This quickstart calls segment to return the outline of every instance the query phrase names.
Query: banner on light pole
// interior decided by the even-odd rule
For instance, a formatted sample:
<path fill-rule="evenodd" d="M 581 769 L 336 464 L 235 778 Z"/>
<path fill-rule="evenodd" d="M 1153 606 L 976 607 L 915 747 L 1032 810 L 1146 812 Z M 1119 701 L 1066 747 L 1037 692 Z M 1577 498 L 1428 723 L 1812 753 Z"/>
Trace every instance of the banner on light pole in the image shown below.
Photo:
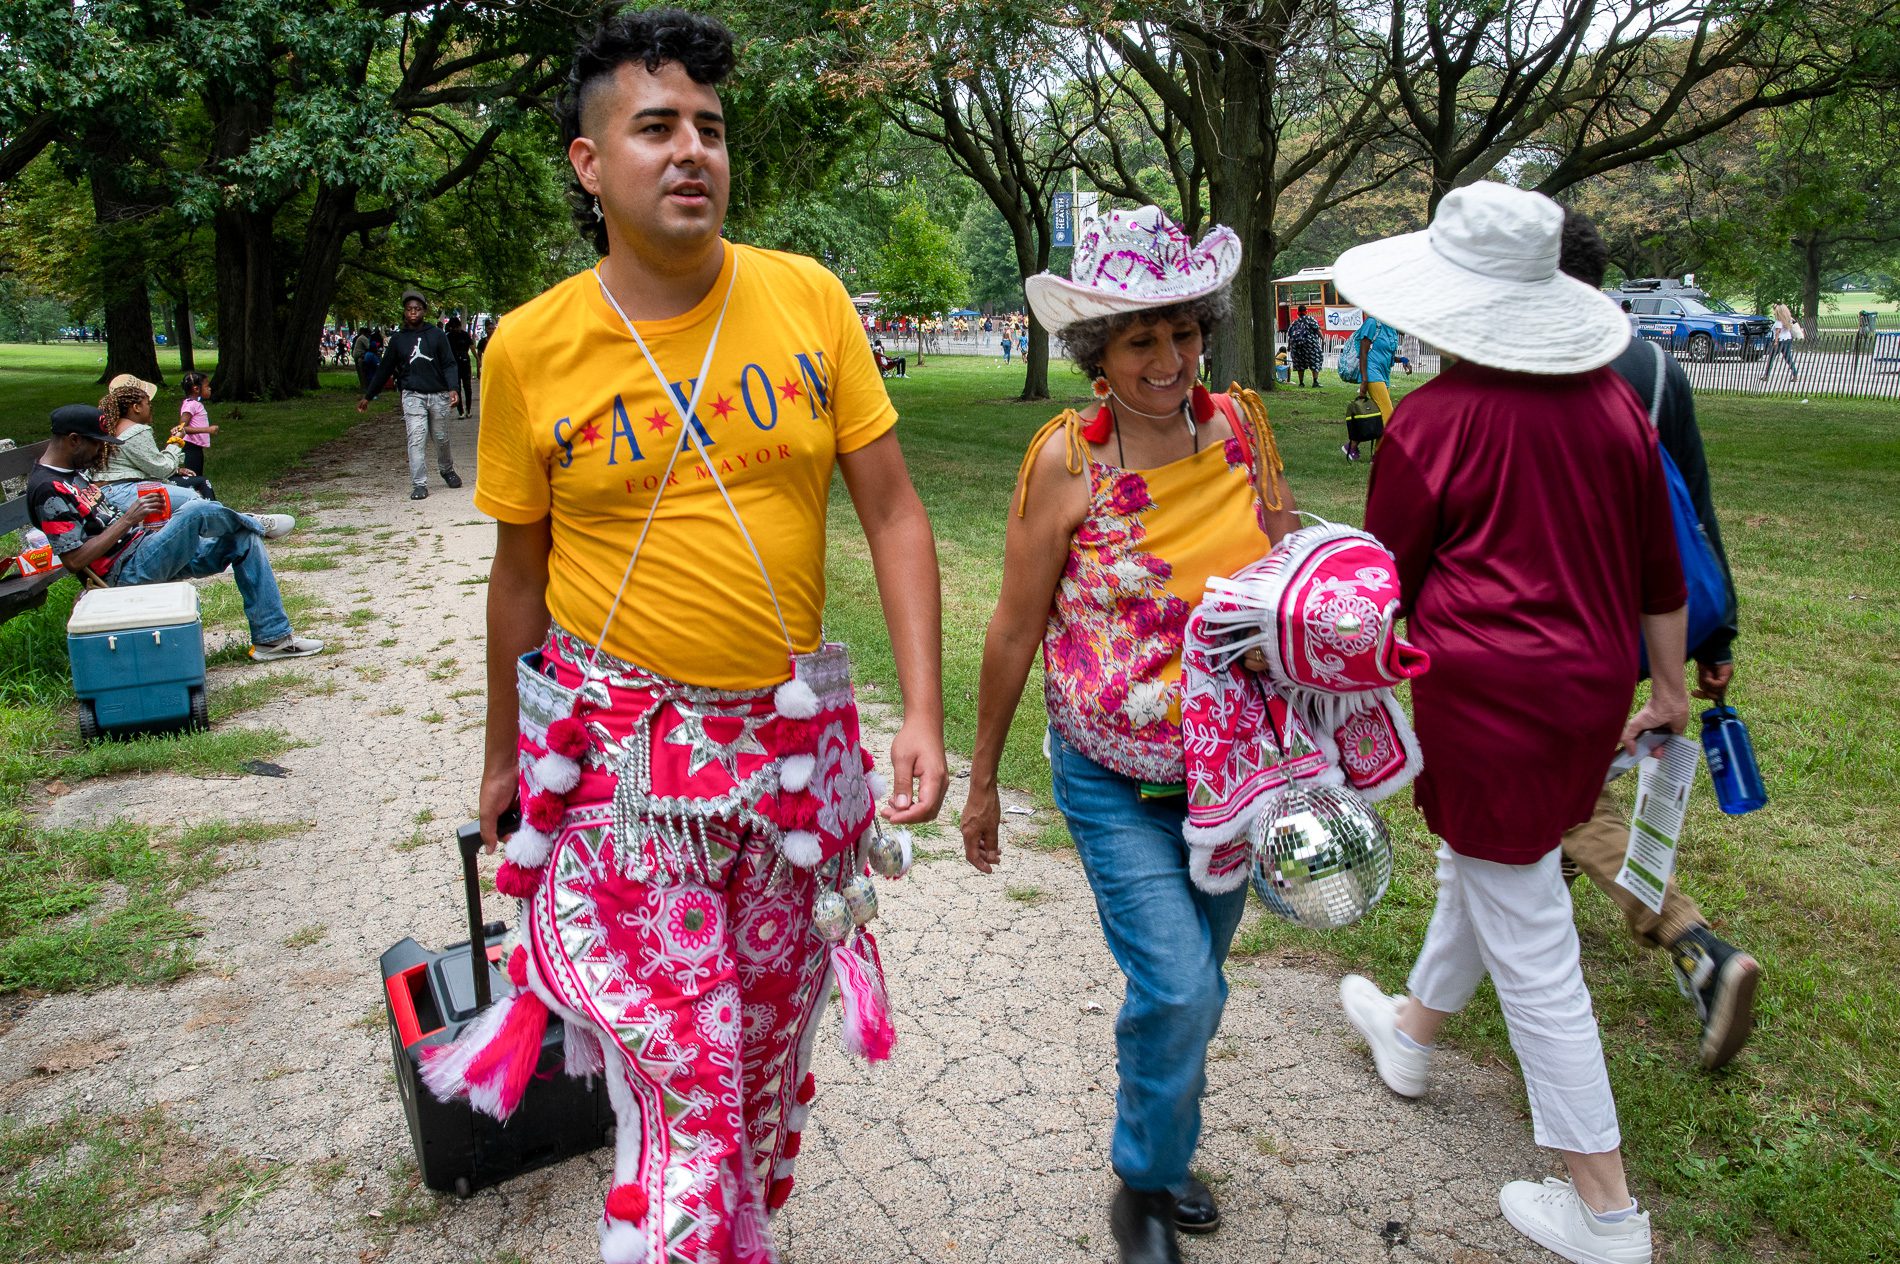
<path fill-rule="evenodd" d="M 1057 192 L 1053 195 L 1051 216 L 1052 234 L 1051 244 L 1058 248 L 1072 248 L 1075 244 L 1075 225 L 1074 214 L 1075 194 L 1068 192 Z"/>

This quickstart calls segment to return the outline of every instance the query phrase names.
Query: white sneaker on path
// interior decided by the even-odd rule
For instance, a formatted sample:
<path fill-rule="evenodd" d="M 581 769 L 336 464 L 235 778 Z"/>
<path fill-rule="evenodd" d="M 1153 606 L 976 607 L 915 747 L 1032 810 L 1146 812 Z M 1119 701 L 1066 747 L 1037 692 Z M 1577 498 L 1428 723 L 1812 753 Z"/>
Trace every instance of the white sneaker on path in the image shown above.
<path fill-rule="evenodd" d="M 274 540 L 290 533 L 296 525 L 296 519 L 288 514 L 254 513 L 248 515 L 257 525 L 260 532 L 266 540 Z"/>
<path fill-rule="evenodd" d="M 1638 1210 L 1619 1222 L 1604 1224 L 1589 1211 L 1570 1182 L 1549 1176 L 1540 1183 L 1518 1180 L 1503 1186 L 1498 1199 L 1503 1216 L 1517 1231 L 1574 1264 L 1652 1264 L 1652 1246 L 1649 1213 Z"/>
<path fill-rule="evenodd" d="M 1430 1063 L 1430 1050 L 1410 1048 L 1400 1041 L 1396 1023 L 1404 998 L 1383 994 L 1371 980 L 1350 973 L 1340 984 L 1341 1002 L 1350 1025 L 1369 1044 L 1379 1075 L 1393 1092 L 1409 1098 L 1421 1097 L 1426 1089 Z"/>
<path fill-rule="evenodd" d="M 308 638 L 299 637 L 293 634 L 267 644 L 253 644 L 249 656 L 255 661 L 271 661 L 315 655 L 323 649 L 323 642 Z"/>

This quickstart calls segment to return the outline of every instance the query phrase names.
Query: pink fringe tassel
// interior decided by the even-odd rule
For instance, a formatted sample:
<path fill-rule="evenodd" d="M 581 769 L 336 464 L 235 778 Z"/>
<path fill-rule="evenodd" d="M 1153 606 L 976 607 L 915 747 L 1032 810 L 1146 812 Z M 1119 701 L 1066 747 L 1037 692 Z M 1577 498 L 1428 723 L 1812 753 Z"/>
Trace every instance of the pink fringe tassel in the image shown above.
<path fill-rule="evenodd" d="M 546 1005 L 530 990 L 498 1000 L 455 1044 L 427 1051 L 423 1074 L 426 1085 L 442 1101 L 466 1096 L 472 1107 L 505 1123 L 519 1106 L 538 1064 L 549 1015 Z"/>
<path fill-rule="evenodd" d="M 844 1009 L 843 1045 L 846 1051 L 872 1062 L 886 1060 L 892 1055 L 896 1039 L 875 942 L 869 932 L 861 932 L 851 940 L 834 945 L 831 950 L 832 962 Z"/>

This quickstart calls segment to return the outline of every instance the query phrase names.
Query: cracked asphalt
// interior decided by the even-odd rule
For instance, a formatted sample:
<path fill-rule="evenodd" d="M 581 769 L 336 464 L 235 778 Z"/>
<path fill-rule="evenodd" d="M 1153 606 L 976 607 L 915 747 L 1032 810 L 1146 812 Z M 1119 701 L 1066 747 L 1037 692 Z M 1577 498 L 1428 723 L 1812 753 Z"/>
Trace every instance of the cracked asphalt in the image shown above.
<path fill-rule="evenodd" d="M 184 902 L 200 920 L 202 969 L 173 985 L 39 999 L 0 1033 L 0 1107 L 17 1122 L 52 1120 L 68 1110 L 128 1114 L 156 1105 L 206 1154 L 242 1154 L 269 1173 L 229 1218 L 213 1222 L 196 1203 L 155 1198 L 133 1214 L 122 1259 L 154 1264 L 271 1260 L 477 1264 L 597 1260 L 594 1225 L 610 1178 L 606 1151 L 524 1176 L 462 1202 L 421 1192 L 391 1070 L 376 957 L 406 935 L 435 946 L 463 937 L 454 825 L 473 814 L 479 763 L 485 583 L 494 530 L 472 509 L 468 487 L 409 502 L 398 420 L 387 415 L 318 454 L 287 488 L 318 499 L 315 526 L 360 525 L 362 536 L 303 533 L 272 545 L 273 556 L 352 548 L 339 567 L 291 576 L 327 610 L 312 626 L 333 648 L 301 665 L 307 686 L 229 723 L 279 726 L 304 744 L 279 758 L 286 777 L 141 777 L 86 783 L 41 804 L 43 821 L 258 819 L 312 824 L 282 841 L 233 849 L 231 872 Z M 1114 1189 L 1107 1156 L 1115 1085 L 1113 1023 L 1122 985 L 1099 932 L 1088 887 L 1074 856 L 1030 849 L 1042 819 L 1007 814 L 1002 875 L 975 874 L 951 828 L 924 839 L 914 873 L 882 891 L 879 931 L 900 1032 L 894 1060 L 868 1068 L 822 1038 L 815 1063 L 820 1091 L 791 1202 L 774 1224 L 789 1264 L 954 1260 L 971 1264 L 1089 1264 L 1114 1258 L 1104 1210 Z M 1337 1007 L 1337 974 L 1310 961 L 1233 961 L 1231 999 L 1209 1065 L 1199 1170 L 1216 1190 L 1227 1218 L 1217 1235 L 1183 1243 L 1191 1264 L 1270 1261 L 1549 1261 L 1498 1217 L 1498 1186 L 1555 1169 L 1534 1145 L 1513 1070 L 1441 1054 L 1431 1093 L 1415 1103 L 1388 1094 Z M 882 758 L 890 720 L 867 690 L 868 737 Z M 474 425 L 453 428 L 461 473 L 473 485 Z M 491 895 L 489 918 L 513 913 Z"/>

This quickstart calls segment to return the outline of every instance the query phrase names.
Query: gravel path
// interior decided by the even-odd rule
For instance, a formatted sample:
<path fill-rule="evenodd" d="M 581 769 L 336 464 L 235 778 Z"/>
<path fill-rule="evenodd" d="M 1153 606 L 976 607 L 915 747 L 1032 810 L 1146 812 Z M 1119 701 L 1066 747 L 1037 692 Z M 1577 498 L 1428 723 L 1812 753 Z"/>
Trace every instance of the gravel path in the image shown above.
<path fill-rule="evenodd" d="M 202 1155 L 236 1154 L 269 1168 L 233 1215 L 211 1224 L 197 1203 L 157 1199 L 134 1214 L 125 1260 L 485 1264 L 597 1260 L 593 1227 L 609 1177 L 604 1151 L 457 1201 L 419 1192 L 392 1075 L 375 964 L 378 953 L 408 934 L 430 945 L 461 938 L 460 886 L 451 829 L 472 813 L 479 757 L 485 580 L 494 534 L 460 489 L 409 502 L 397 421 L 380 417 L 311 462 L 294 486 L 328 500 L 319 523 L 402 531 L 347 566 L 294 577 L 323 601 L 333 649 L 304 665 L 316 686 L 232 721 L 281 726 L 307 745 L 281 757 L 288 776 L 211 779 L 152 776 L 88 783 L 43 804 L 49 826 L 129 816 L 149 821 L 239 818 L 316 823 L 286 841 L 240 849 L 231 872 L 186 902 L 202 921 L 201 970 L 173 986 L 39 1000 L 0 1036 L 0 1108 L 17 1121 L 55 1118 L 68 1109 L 129 1114 L 157 1104 Z M 820 1040 L 819 1099 L 793 1199 L 775 1229 L 792 1264 L 917 1260 L 1044 1264 L 1109 1260 L 1107 1146 L 1115 1082 L 1112 1035 L 1121 984 L 1098 931 L 1088 887 L 1074 858 L 1010 845 L 1000 881 L 970 871 L 949 829 L 929 840 L 913 876 L 884 891 L 881 931 L 901 1036 L 894 1061 L 870 1070 Z M 1237 961 L 1225 1023 L 1212 1055 L 1199 1168 L 1219 1190 L 1228 1220 L 1218 1235 L 1185 1244 L 1189 1262 L 1553 1260 L 1517 1239 L 1496 1213 L 1499 1183 L 1551 1170 L 1534 1146 L 1511 1071 L 1444 1056 L 1431 1094 L 1416 1104 L 1387 1094 L 1338 1011 L 1335 974 L 1308 961 Z M 454 440 L 472 485 L 474 423 L 459 423 Z M 1012 835 L 1032 839 L 1042 823 L 1035 815 L 1006 816 Z"/>

